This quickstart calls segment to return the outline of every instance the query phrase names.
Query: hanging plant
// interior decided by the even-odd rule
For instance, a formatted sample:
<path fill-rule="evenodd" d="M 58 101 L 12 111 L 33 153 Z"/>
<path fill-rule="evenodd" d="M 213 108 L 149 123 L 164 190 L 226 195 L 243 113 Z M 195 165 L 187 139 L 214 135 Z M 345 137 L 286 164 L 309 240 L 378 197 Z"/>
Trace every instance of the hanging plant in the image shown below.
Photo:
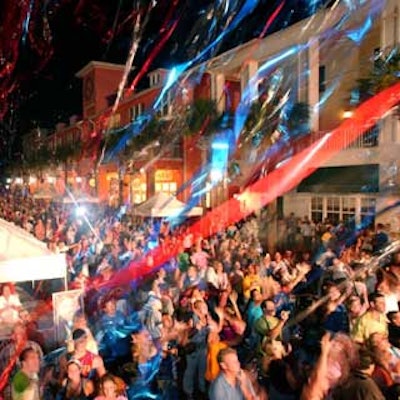
<path fill-rule="evenodd" d="M 374 61 L 373 67 L 367 76 L 358 80 L 355 88 L 351 91 L 350 104 L 353 105 L 357 105 L 385 89 L 400 81 L 400 48 L 397 46 L 381 54 Z"/>
<path fill-rule="evenodd" d="M 308 104 L 303 102 L 294 103 L 290 109 L 287 114 L 287 118 L 285 124 L 290 134 L 309 133 L 310 131 L 310 108 Z"/>
<path fill-rule="evenodd" d="M 271 145 L 273 136 L 273 134 L 277 129 L 279 121 L 279 112 L 276 113 L 277 101 L 267 102 L 260 97 L 252 103 L 245 123 L 239 139 L 242 143 L 250 142 L 257 147 L 266 139 Z"/>
<path fill-rule="evenodd" d="M 157 116 L 155 116 L 146 124 L 140 132 L 134 136 L 129 134 L 129 130 L 132 130 L 131 124 L 121 129 L 108 132 L 106 137 L 105 142 L 109 155 L 106 160 L 114 157 L 118 155 L 119 157 L 128 156 L 134 151 L 139 151 L 152 142 L 159 140 L 161 142 L 164 136 L 165 129 L 168 122 Z"/>
<path fill-rule="evenodd" d="M 208 99 L 196 99 L 193 103 L 188 109 L 186 118 L 187 128 L 185 134 L 189 136 L 198 133 L 203 129 L 202 135 L 207 135 L 215 131 L 216 126 L 218 122 L 219 117 L 215 101 Z"/>

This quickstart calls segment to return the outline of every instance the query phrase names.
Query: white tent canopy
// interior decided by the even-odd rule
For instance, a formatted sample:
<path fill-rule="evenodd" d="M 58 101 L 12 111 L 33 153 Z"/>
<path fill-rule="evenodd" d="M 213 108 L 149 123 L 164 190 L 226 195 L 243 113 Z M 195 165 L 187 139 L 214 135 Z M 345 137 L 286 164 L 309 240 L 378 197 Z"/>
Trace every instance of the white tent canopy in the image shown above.
<path fill-rule="evenodd" d="M 64 254 L 55 254 L 50 251 L 43 242 L 38 240 L 26 231 L 0 218 L 0 283 L 7 282 L 17 282 L 61 278 L 66 282 L 66 260 Z"/>
<path fill-rule="evenodd" d="M 44 189 L 40 189 L 33 193 L 33 198 L 36 199 L 44 199 L 44 200 L 48 199 L 52 199 L 56 197 L 57 197 L 58 193 L 53 189 L 46 190 Z"/>
<path fill-rule="evenodd" d="M 53 200 L 58 203 L 69 204 L 94 203 L 98 203 L 100 202 L 99 198 L 95 197 L 85 194 L 78 194 L 80 195 L 71 194 L 70 196 L 68 195 L 61 197 L 57 197 L 57 198 Z"/>
<path fill-rule="evenodd" d="M 180 201 L 173 196 L 170 196 L 164 193 L 160 192 L 149 199 L 135 208 L 135 214 L 140 216 L 147 217 L 172 217 L 180 215 L 185 209 L 186 205 L 185 203 Z M 194 216 L 201 216 L 203 212 L 202 207 L 194 207 L 183 213 L 184 215 L 189 217 Z"/>

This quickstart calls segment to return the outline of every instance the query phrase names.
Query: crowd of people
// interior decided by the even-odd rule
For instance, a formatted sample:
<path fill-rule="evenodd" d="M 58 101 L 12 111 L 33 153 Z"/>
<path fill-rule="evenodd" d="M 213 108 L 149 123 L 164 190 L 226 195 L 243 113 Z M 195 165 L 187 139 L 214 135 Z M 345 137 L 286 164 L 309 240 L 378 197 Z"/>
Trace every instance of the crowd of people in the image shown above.
<path fill-rule="evenodd" d="M 84 307 L 76 311 L 63 343 L 51 347 L 39 330 L 32 313 L 27 313 L 12 282 L 3 286 L 0 301 L 0 318 L 10 319 L 14 325 L 12 337 L 0 343 L 0 388 L 4 399 L 44 400 L 79 399 L 189 399 L 354 400 L 398 399 L 400 395 L 400 253 L 382 225 L 355 230 L 344 223 L 334 224 L 327 220 L 319 223 L 292 214 L 278 224 L 281 230 L 278 251 L 263 247 L 259 240 L 259 224 L 254 216 L 225 227 L 223 221 L 217 234 L 207 237 L 192 234 L 188 224 L 173 227 L 170 222 L 156 219 L 138 219 L 128 213 L 96 205 L 77 217 L 75 208 L 3 191 L 0 198 L 0 218 L 11 221 L 47 243 L 54 252 L 64 252 L 67 260 L 69 289 L 82 289 Z M 167 255 L 161 265 L 153 264 L 149 256 L 156 245 Z M 145 274 L 123 275 L 120 271 L 135 268 L 144 258 L 148 267 Z M 34 294 L 45 299 L 54 288 L 44 285 Z"/>

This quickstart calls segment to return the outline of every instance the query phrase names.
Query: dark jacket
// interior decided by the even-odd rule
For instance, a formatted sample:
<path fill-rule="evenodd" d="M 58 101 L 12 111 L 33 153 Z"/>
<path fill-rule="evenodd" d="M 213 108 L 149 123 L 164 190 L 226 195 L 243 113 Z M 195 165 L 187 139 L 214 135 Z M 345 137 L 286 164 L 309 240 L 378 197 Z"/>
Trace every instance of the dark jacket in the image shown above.
<path fill-rule="evenodd" d="M 334 389 L 332 396 L 333 400 L 385 400 L 384 396 L 372 378 L 360 371 L 354 371 L 350 376 L 346 382 L 342 385 Z"/>

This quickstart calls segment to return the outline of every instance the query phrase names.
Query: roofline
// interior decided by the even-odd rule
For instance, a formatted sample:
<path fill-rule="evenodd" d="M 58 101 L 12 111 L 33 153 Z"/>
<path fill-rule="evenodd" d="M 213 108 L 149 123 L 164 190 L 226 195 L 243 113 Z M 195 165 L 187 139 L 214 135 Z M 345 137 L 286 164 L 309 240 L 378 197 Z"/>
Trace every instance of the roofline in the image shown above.
<path fill-rule="evenodd" d="M 148 73 L 147 75 L 151 75 L 156 73 L 159 72 L 168 72 L 166 73 L 170 72 L 170 69 L 164 68 L 157 68 L 153 70 Z"/>
<path fill-rule="evenodd" d="M 91 61 L 87 64 L 80 70 L 75 74 L 76 77 L 81 78 L 88 72 L 92 69 L 99 67 L 106 69 L 111 70 L 123 71 L 125 69 L 125 65 L 111 63 L 98 61 Z"/>
<path fill-rule="evenodd" d="M 327 24 L 325 20 L 326 16 L 331 13 L 331 9 L 321 9 L 312 16 L 302 19 L 291 25 L 269 34 L 262 39 L 254 38 L 242 44 L 228 50 L 200 64 L 206 67 L 206 72 L 211 73 L 218 73 L 222 71 L 233 70 L 241 66 L 241 61 L 238 66 L 230 61 L 238 60 L 242 58 L 252 59 L 260 62 L 265 57 L 270 57 L 288 47 L 288 42 L 282 41 L 282 34 L 286 38 L 295 38 L 290 45 L 307 43 L 311 39 L 319 38 L 324 28 L 325 30 Z M 344 7 L 337 6 L 332 18 L 328 26 L 332 26 L 338 21 L 342 15 Z M 197 65 L 191 69 L 196 71 Z M 364 7 L 360 7 L 361 13 Z M 305 31 L 303 27 L 308 27 Z"/>

